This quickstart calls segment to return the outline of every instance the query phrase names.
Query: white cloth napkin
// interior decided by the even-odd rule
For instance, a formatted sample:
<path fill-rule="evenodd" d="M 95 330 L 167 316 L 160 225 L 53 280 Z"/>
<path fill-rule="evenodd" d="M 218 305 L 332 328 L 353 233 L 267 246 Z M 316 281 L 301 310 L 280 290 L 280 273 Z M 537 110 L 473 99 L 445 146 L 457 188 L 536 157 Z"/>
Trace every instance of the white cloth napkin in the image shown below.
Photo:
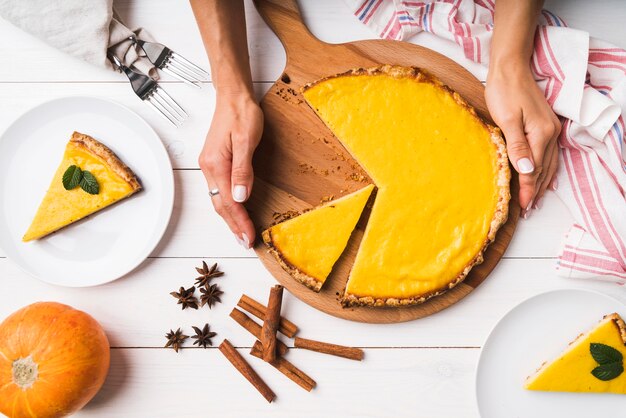
<path fill-rule="evenodd" d="M 101 67 L 114 68 L 107 58 L 107 52 L 115 53 L 127 66 L 133 65 L 141 71 L 156 77 L 156 71 L 150 62 L 136 50 L 128 39 L 133 34 L 147 41 L 153 40 L 143 28 L 130 29 L 125 26 L 113 9 L 113 0 L 65 0 L 61 1 L 39 0 L 0 0 L 0 16 L 23 30 L 32 34 L 50 45 L 85 61 Z"/>
<path fill-rule="evenodd" d="M 563 130 L 559 139 L 560 153 L 557 194 L 572 212 L 575 222 L 565 238 L 557 266 L 559 275 L 580 278 L 601 278 L 626 283 L 626 166 L 623 146 L 625 127 L 623 114 L 626 110 L 626 51 L 622 49 L 590 37 L 588 33 L 566 27 L 564 21 L 545 9 L 541 15 L 531 65 L 536 80 L 556 114 L 564 118 Z M 425 31 L 456 43 L 467 58 L 487 66 L 493 25 L 494 0 L 413 1 L 389 0 L 345 0 L 357 18 L 385 39 L 404 40 L 420 32 Z"/>

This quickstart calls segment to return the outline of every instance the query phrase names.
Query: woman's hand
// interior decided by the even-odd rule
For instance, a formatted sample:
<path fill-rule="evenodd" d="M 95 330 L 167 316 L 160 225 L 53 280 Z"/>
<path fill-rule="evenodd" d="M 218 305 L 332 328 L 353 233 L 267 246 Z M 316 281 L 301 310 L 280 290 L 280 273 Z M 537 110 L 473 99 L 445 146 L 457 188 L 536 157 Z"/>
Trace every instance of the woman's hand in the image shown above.
<path fill-rule="evenodd" d="M 507 151 L 512 165 L 519 174 L 520 190 L 519 199 L 522 210 L 522 217 L 527 218 L 532 207 L 539 208 L 544 193 L 548 186 L 557 187 L 555 174 L 558 162 L 558 153 L 557 140 L 561 128 L 559 120 L 550 107 L 534 79 L 530 69 L 530 64 L 537 25 L 537 20 L 544 0 L 498 0 L 495 7 L 494 28 L 491 48 L 488 79 L 485 94 L 487 105 L 493 119 L 501 127 L 507 142 Z"/>
<path fill-rule="evenodd" d="M 519 174 L 520 190 L 519 197 L 523 217 L 527 218 L 532 208 L 540 208 L 543 195 L 548 187 L 556 189 L 556 172 L 558 164 L 558 152 L 557 139 L 561 129 L 561 125 L 532 76 L 528 63 L 513 64 L 494 66 L 490 69 L 485 92 L 486 102 L 493 119 L 502 130 L 506 139 L 509 159 Z"/>
<path fill-rule="evenodd" d="M 253 153 L 259 143 L 263 129 L 263 115 L 259 106 L 248 92 L 233 94 L 218 94 L 216 106 L 210 128 L 202 151 L 199 157 L 199 165 L 206 178 L 209 190 L 217 189 L 220 193 L 211 197 L 215 210 L 227 223 L 239 243 L 246 248 L 250 248 L 255 238 L 255 229 L 243 204 L 249 197 L 253 186 L 254 177 L 252 163 Z"/>
<path fill-rule="evenodd" d="M 254 98 L 248 51 L 244 5 L 242 0 L 190 0 L 191 5 L 210 61 L 212 82 L 216 92 L 216 105 L 210 128 L 202 151 L 199 157 L 199 164 L 205 176 L 210 191 L 218 190 L 218 194 L 212 193 L 211 199 L 216 211 L 226 222 L 235 235 L 238 242 L 248 249 L 254 243 L 255 235 L 254 227 L 243 204 L 249 198 L 253 184 L 253 175 L 252 160 L 253 154 L 260 140 L 263 129 L 263 113 Z"/>

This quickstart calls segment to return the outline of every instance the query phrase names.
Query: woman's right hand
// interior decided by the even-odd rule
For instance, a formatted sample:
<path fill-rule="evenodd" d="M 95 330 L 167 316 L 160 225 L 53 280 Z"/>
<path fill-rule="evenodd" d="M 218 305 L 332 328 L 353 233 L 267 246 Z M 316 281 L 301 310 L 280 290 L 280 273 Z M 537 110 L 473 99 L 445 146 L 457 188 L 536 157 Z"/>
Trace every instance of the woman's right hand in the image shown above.
<path fill-rule="evenodd" d="M 517 64 L 494 65 L 490 67 L 485 94 L 487 105 L 493 119 L 502 130 L 506 139 L 508 155 L 512 165 L 519 174 L 520 191 L 519 200 L 524 218 L 528 218 L 531 208 L 541 208 L 541 200 L 548 187 L 556 189 L 556 172 L 558 165 L 558 148 L 557 141 L 561 127 L 560 122 L 537 85 L 527 63 L 521 62 Z"/>
<path fill-rule="evenodd" d="M 249 92 L 235 93 L 218 92 L 215 111 L 199 160 L 200 167 L 205 176 L 209 190 L 218 189 L 219 193 L 211 197 L 215 210 L 226 222 L 240 244 L 249 249 L 255 241 L 255 231 L 254 226 L 243 204 L 249 198 L 253 185 L 254 177 L 252 163 L 253 154 L 260 141 L 263 128 L 263 114 L 258 104 Z"/>
<path fill-rule="evenodd" d="M 556 188 L 556 172 L 558 164 L 558 149 L 557 140 L 561 127 L 560 122 L 536 83 L 530 68 L 538 19 L 544 0 L 497 0 L 495 7 L 494 24 L 487 82 L 485 96 L 488 108 L 494 121 L 500 126 L 506 139 L 508 155 L 512 165 L 519 174 L 520 191 L 519 200 L 524 218 L 528 217 L 531 209 L 540 207 L 542 197 L 548 187 Z"/>

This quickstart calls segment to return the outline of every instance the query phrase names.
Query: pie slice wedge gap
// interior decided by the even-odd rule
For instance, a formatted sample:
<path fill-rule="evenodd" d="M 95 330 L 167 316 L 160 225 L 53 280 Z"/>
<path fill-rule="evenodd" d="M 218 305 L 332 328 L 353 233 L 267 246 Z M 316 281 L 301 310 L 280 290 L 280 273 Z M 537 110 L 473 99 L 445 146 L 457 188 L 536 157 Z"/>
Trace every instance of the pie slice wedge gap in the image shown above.
<path fill-rule="evenodd" d="M 281 265 L 294 279 L 315 291 L 319 292 L 336 262 L 344 251 L 349 240 L 374 189 L 374 185 L 368 185 L 360 190 L 310 210 L 300 215 L 277 224 L 263 231 L 262 236 L 270 251 Z"/>
<path fill-rule="evenodd" d="M 531 376 L 526 380 L 525 389 L 537 391 L 578 392 L 626 394 L 626 375 L 623 371 L 623 362 L 626 355 L 626 325 L 617 312 L 604 317 L 593 329 L 579 336 L 555 359 L 545 363 Z M 601 380 L 591 372 L 600 366 L 597 360 L 606 360 L 604 369 L 620 368 L 617 364 L 613 366 L 607 363 L 616 363 L 615 361 L 620 355 L 622 367 L 622 373 L 609 380 Z M 616 359 L 609 357 L 605 359 L 601 358 L 595 359 L 591 352 L 591 344 L 601 344 L 617 351 Z M 605 378 L 613 376 L 606 375 Z"/>
<path fill-rule="evenodd" d="M 74 132 L 66 146 L 62 160 L 38 209 L 31 224 L 22 239 L 25 242 L 39 239 L 120 201 L 141 190 L 142 186 L 134 172 L 119 159 L 113 151 L 95 139 L 85 134 Z M 72 164 L 93 174 L 98 182 L 99 190 L 98 194 L 89 194 L 79 187 L 69 190 L 65 189 L 63 183 L 63 174 Z"/>

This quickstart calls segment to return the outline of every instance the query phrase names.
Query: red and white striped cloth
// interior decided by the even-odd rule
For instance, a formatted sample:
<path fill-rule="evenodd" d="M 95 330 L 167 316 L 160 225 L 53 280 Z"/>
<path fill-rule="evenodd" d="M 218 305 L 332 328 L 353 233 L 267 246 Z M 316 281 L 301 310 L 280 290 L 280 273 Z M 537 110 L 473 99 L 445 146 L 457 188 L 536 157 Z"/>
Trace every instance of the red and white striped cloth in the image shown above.
<path fill-rule="evenodd" d="M 569 208 L 576 221 L 566 236 L 557 267 L 559 275 L 580 278 L 603 278 L 626 283 L 626 155 L 623 148 L 625 127 L 623 114 L 626 110 L 626 51 L 591 37 L 586 32 L 569 28 L 561 19 L 545 9 L 540 18 L 531 65 L 536 80 L 556 114 L 563 117 L 564 123 L 559 139 L 560 153 L 557 194 Z M 494 0 L 403 1 L 398 0 L 345 0 L 358 19 L 371 28 L 383 39 L 405 40 L 422 31 L 428 32 L 458 44 L 468 59 L 487 66 L 493 25 Z"/>

